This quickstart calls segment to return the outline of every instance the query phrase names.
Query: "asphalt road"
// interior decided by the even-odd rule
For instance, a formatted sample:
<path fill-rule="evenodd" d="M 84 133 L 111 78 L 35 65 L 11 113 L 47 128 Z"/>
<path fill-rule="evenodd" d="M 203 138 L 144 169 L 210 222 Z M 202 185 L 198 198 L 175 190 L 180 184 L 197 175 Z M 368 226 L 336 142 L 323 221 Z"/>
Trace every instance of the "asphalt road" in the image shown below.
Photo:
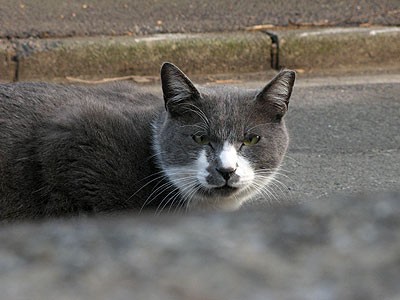
<path fill-rule="evenodd" d="M 377 25 L 400 25 L 399 0 L 370 0 L 366 1 L 360 0 L 351 1 L 347 0 L 334 1 L 324 0 L 301 0 L 265 1 L 261 0 L 247 1 L 243 0 L 235 1 L 222 0 L 218 1 L 197 1 L 137 0 L 133 1 L 123 0 L 106 1 L 102 0 L 71 0 L 67 1 L 57 0 L 40 0 L 20 1 L 0 0 L 0 38 L 87 36 L 100 35 L 142 35 L 158 33 L 193 32 L 212 32 L 241 30 L 248 26 L 264 24 L 272 24 L 280 26 L 286 26 L 292 24 L 303 25 L 311 23 L 335 26 L 352 26 L 366 23 Z"/>
<path fill-rule="evenodd" d="M 317 199 L 336 194 L 347 193 L 366 193 L 400 189 L 400 76 L 390 75 L 358 78 L 336 78 L 336 82 L 330 78 L 321 78 L 306 82 L 300 80 L 291 100 L 290 109 L 287 119 L 291 135 L 291 143 L 289 152 L 283 168 L 292 181 L 284 180 L 285 184 L 290 188 L 293 199 Z"/>

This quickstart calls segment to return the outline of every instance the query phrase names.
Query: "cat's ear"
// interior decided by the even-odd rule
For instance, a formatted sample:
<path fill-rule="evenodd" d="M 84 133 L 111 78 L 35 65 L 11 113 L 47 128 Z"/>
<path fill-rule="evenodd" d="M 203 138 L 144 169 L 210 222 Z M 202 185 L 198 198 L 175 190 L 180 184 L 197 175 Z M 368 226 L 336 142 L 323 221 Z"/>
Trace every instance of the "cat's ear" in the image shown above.
<path fill-rule="evenodd" d="M 293 87 L 295 80 L 296 74 L 293 70 L 284 69 L 275 76 L 261 91 L 256 98 L 257 102 L 263 105 L 268 105 L 270 108 L 271 106 L 275 108 L 277 113 L 276 118 L 280 120 L 286 112 L 288 108 L 290 96 L 291 96 Z"/>
<path fill-rule="evenodd" d="M 162 65 L 161 72 L 161 78 L 163 94 L 166 108 L 169 112 L 173 112 L 174 110 L 178 109 L 181 103 L 186 101 L 193 100 L 199 97 L 200 94 L 188 77 L 177 67 L 173 64 L 167 62 Z"/>

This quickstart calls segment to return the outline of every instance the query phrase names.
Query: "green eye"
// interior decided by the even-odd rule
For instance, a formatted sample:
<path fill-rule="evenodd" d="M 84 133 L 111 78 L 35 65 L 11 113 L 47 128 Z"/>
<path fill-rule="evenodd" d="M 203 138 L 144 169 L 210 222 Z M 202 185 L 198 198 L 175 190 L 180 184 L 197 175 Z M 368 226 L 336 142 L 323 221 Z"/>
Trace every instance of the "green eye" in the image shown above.
<path fill-rule="evenodd" d="M 208 136 L 206 135 L 192 135 L 193 140 L 197 143 L 201 145 L 206 145 L 210 143 L 210 140 Z"/>
<path fill-rule="evenodd" d="M 244 145 L 249 146 L 257 144 L 261 138 L 260 136 L 256 135 L 248 135 L 244 137 L 243 143 Z"/>

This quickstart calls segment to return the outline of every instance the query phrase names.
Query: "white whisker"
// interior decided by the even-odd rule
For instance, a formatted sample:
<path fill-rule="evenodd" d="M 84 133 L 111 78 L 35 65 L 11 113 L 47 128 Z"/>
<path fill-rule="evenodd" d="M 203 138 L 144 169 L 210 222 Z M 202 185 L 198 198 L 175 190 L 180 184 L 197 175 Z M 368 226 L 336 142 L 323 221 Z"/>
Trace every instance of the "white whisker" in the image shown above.
<path fill-rule="evenodd" d="M 179 195 L 182 195 L 185 189 L 188 188 L 192 187 L 194 185 L 192 184 L 196 182 L 193 178 L 186 178 L 182 179 L 183 184 L 180 184 L 178 189 L 179 191 Z M 158 206 L 155 212 L 156 215 L 157 213 L 164 201 L 166 201 L 165 202 L 164 206 L 161 207 L 160 214 L 168 204 L 170 201 L 172 205 L 173 204 L 173 200 L 177 197 L 175 197 L 176 195 L 173 197 L 168 199 L 169 195 L 171 195 L 172 192 L 171 192 L 165 196 Z M 184 181 L 189 181 L 187 182 Z"/>

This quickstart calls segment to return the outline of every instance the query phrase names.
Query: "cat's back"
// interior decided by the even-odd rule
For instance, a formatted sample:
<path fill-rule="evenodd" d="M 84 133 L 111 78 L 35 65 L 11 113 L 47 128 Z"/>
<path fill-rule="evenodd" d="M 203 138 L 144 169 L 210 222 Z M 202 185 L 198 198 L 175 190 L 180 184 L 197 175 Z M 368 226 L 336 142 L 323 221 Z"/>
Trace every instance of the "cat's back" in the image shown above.
<path fill-rule="evenodd" d="M 79 106 L 86 105 L 88 101 L 93 105 L 128 106 L 134 105 L 138 109 L 147 109 L 159 105 L 161 102 L 160 98 L 151 93 L 145 92 L 135 85 L 125 82 L 92 86 L 81 86 L 40 83 L 21 82 L 23 83 L 14 83 L 0 84 L 0 115 L 3 118 L 21 116 L 28 116 L 32 114 L 39 115 L 46 115 L 61 107 L 69 105 Z"/>
<path fill-rule="evenodd" d="M 4 125 L 5 122 L 10 121 L 16 122 L 22 119 L 26 119 L 30 117 L 37 116 L 42 109 L 43 111 L 46 106 L 48 107 L 47 112 L 52 107 L 50 106 L 56 107 L 56 103 L 55 96 L 59 94 L 61 86 L 41 83 L 9 83 L 0 85 L 0 121 Z"/>
<path fill-rule="evenodd" d="M 43 83 L 16 83 L 0 84 L 0 138 L 5 138 L 14 136 L 20 133 L 25 133 L 31 129 L 41 126 L 42 122 L 61 115 L 82 114 L 86 112 L 101 111 L 112 114 L 117 113 L 129 114 L 132 117 L 138 116 L 146 118 L 147 114 L 151 118 L 151 112 L 161 107 L 162 100 L 158 97 L 150 93 L 143 92 L 140 88 L 132 84 L 123 82 L 94 86 L 77 86 Z"/>
<path fill-rule="evenodd" d="M 0 84 L 0 170 L 3 163 L 14 161 L 11 157 L 25 155 L 49 136 L 56 136 L 58 141 L 60 136 L 68 133 L 74 139 L 81 137 L 82 142 L 90 136 L 100 132 L 105 136 L 110 136 L 124 140 L 128 134 L 130 139 L 141 139 L 141 134 L 148 136 L 151 132 L 150 124 L 162 107 L 162 101 L 159 97 L 152 94 L 143 92 L 133 84 L 125 83 L 117 83 L 94 86 L 76 86 L 42 83 L 9 83 L 11 84 Z"/>

